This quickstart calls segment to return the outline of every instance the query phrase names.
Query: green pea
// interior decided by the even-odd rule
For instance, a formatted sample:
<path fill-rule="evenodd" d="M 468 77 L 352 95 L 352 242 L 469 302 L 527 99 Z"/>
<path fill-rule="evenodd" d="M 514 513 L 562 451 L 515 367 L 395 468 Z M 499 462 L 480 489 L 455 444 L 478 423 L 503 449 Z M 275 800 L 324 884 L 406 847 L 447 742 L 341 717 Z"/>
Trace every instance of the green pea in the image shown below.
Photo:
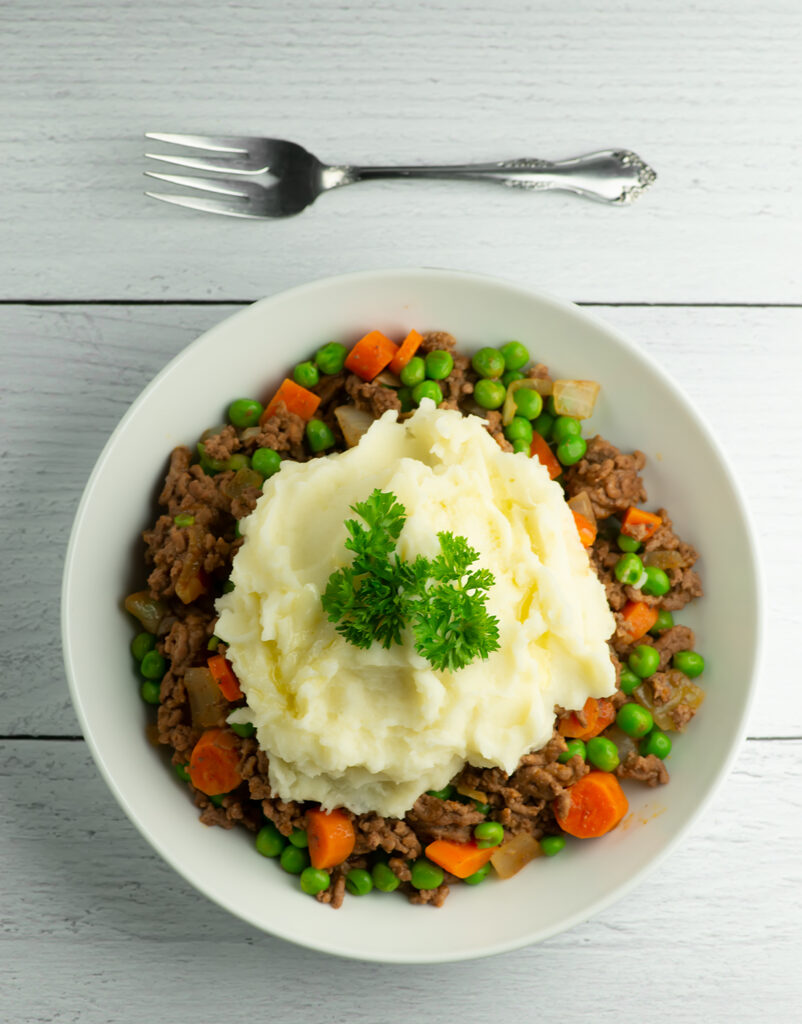
<path fill-rule="evenodd" d="M 671 752 L 672 744 L 670 737 L 660 730 L 655 727 L 640 743 L 638 748 L 641 756 L 647 756 L 651 753 L 661 759 L 665 759 Z"/>
<path fill-rule="evenodd" d="M 335 342 L 330 342 L 318 349 L 314 358 L 314 362 L 322 373 L 330 375 L 340 372 L 343 368 L 348 352 L 347 348 L 343 345 Z"/>
<path fill-rule="evenodd" d="M 587 752 L 585 742 L 580 739 L 572 739 L 567 742 L 567 749 L 557 757 L 559 763 L 566 763 L 578 754 L 585 760 L 587 756 Z"/>
<path fill-rule="evenodd" d="M 639 556 L 633 553 L 628 553 L 619 558 L 614 567 L 614 574 L 617 580 L 622 583 L 628 585 L 637 585 L 644 574 L 644 569 L 643 564 Z"/>
<path fill-rule="evenodd" d="M 304 849 L 308 847 L 309 842 L 306 830 L 298 829 L 294 829 L 290 834 L 288 838 L 290 843 L 294 846 L 300 849 Z"/>
<path fill-rule="evenodd" d="M 372 873 L 372 881 L 377 890 L 384 892 L 391 892 L 398 888 L 400 881 L 386 862 L 380 861 L 373 866 Z"/>
<path fill-rule="evenodd" d="M 441 885 L 444 879 L 444 875 L 441 868 L 425 858 L 421 858 L 413 863 L 411 867 L 411 883 L 413 887 L 419 890 L 427 890 L 434 889 Z"/>
<path fill-rule="evenodd" d="M 637 552 L 641 546 L 641 542 L 620 532 L 617 538 L 617 545 L 622 552 L 631 553 Z"/>
<path fill-rule="evenodd" d="M 474 391 L 474 398 L 478 405 L 487 409 L 496 409 L 503 405 L 506 394 L 503 384 L 497 380 L 481 379 L 475 384 Z"/>
<path fill-rule="evenodd" d="M 646 576 L 646 581 L 642 584 L 641 589 L 644 594 L 655 596 L 664 596 L 670 589 L 670 582 L 668 577 L 664 570 L 654 566 L 646 566 L 645 570 Z"/>
<path fill-rule="evenodd" d="M 305 388 L 312 388 L 319 383 L 319 371 L 317 366 L 311 361 L 306 361 L 296 365 L 293 371 L 293 379 L 299 385 Z"/>
<path fill-rule="evenodd" d="M 601 771 L 612 772 L 619 765 L 619 755 L 617 746 L 614 742 L 604 737 L 598 736 L 587 741 L 587 753 L 589 762 Z"/>
<path fill-rule="evenodd" d="M 635 649 L 629 656 L 628 661 L 628 665 L 633 673 L 643 679 L 648 678 L 656 672 L 658 668 L 660 660 L 659 652 L 650 646 L 644 645 L 639 645 Z"/>
<path fill-rule="evenodd" d="M 621 670 L 619 682 L 620 688 L 623 693 L 629 696 L 642 682 L 641 678 L 628 668 L 625 667 Z"/>
<path fill-rule="evenodd" d="M 705 661 L 703 656 L 694 651 L 687 650 L 675 653 L 672 659 L 672 663 L 674 668 L 691 678 L 696 678 L 704 672 L 705 666 Z"/>
<path fill-rule="evenodd" d="M 286 840 L 273 823 L 268 823 L 261 828 L 256 837 L 256 848 L 258 853 L 265 857 L 274 858 L 279 857 L 286 845 Z"/>
<path fill-rule="evenodd" d="M 141 632 L 135 636 L 131 642 L 131 650 L 134 657 L 140 663 L 145 656 L 155 648 L 155 638 L 152 634 L 145 632 Z"/>
<path fill-rule="evenodd" d="M 506 370 L 519 370 L 528 362 L 530 357 L 527 349 L 523 344 L 518 341 L 510 341 L 499 347 L 499 351 L 503 358 Z"/>
<path fill-rule="evenodd" d="M 579 420 L 568 416 L 560 416 L 554 422 L 552 433 L 552 438 L 554 442 L 558 444 L 570 438 L 581 436 L 581 424 Z"/>
<path fill-rule="evenodd" d="M 219 808 L 223 806 L 223 802 L 224 798 L 227 794 L 215 794 L 210 796 L 209 795 L 209 800 L 214 806 Z"/>
<path fill-rule="evenodd" d="M 303 892 L 310 895 L 314 895 L 327 889 L 330 884 L 330 876 L 327 871 L 309 866 L 303 869 L 300 874 L 300 886 Z"/>
<path fill-rule="evenodd" d="M 254 735 L 255 731 L 255 726 L 251 723 L 234 723 L 229 726 L 235 734 L 241 738 L 248 738 Z"/>
<path fill-rule="evenodd" d="M 552 436 L 553 427 L 555 420 L 554 416 L 548 412 L 542 412 L 533 422 L 533 430 L 540 434 L 546 441 L 550 441 Z"/>
<path fill-rule="evenodd" d="M 637 739 L 646 735 L 652 729 L 654 724 L 651 712 L 646 708 L 637 703 L 626 703 L 618 711 L 616 717 L 616 724 L 626 734 Z"/>
<path fill-rule="evenodd" d="M 194 515 L 187 513 L 180 513 L 174 517 L 174 524 L 179 527 L 188 527 L 194 525 L 195 521 Z"/>
<path fill-rule="evenodd" d="M 547 410 L 555 419 L 562 414 L 557 411 L 555 401 L 553 395 L 548 397 L 546 405 Z"/>
<path fill-rule="evenodd" d="M 442 800 L 452 799 L 456 790 L 452 785 L 448 785 L 440 790 L 427 791 L 427 795 L 435 797 Z"/>
<path fill-rule="evenodd" d="M 515 416 L 507 425 L 504 429 L 504 434 L 509 441 L 523 440 L 530 446 L 533 435 L 533 429 L 532 424 L 529 420 L 522 416 Z"/>
<path fill-rule="evenodd" d="M 581 437 L 570 437 L 556 446 L 556 455 L 559 462 L 565 466 L 570 466 L 575 464 L 583 458 L 587 449 L 587 442 Z"/>
<path fill-rule="evenodd" d="M 190 776 L 186 766 L 186 764 L 177 764 L 173 766 L 176 774 L 181 781 L 186 783 L 190 781 Z"/>
<path fill-rule="evenodd" d="M 155 681 L 145 679 L 140 686 L 140 693 L 143 700 L 147 703 L 152 705 L 156 705 L 160 703 L 160 683 Z"/>
<path fill-rule="evenodd" d="M 443 400 L 442 392 L 436 381 L 428 380 L 424 380 L 416 385 L 412 391 L 413 401 L 419 406 L 424 398 L 430 398 L 438 406 Z"/>
<path fill-rule="evenodd" d="M 426 364 L 424 358 L 417 356 L 413 356 L 405 365 L 401 370 L 400 377 L 402 384 L 408 387 L 413 388 L 420 383 L 426 378 Z"/>
<path fill-rule="evenodd" d="M 491 805 L 475 800 L 473 800 L 475 810 L 484 815 L 490 814 L 491 809 Z"/>
<path fill-rule="evenodd" d="M 142 675 L 148 680 L 161 680 L 166 671 L 167 664 L 163 656 L 157 650 L 151 650 L 144 655 L 140 664 L 140 670 Z"/>
<path fill-rule="evenodd" d="M 412 389 L 407 386 L 403 386 L 396 392 L 401 404 L 401 412 L 409 412 L 414 408 L 414 404 L 412 394 Z"/>
<path fill-rule="evenodd" d="M 550 857 L 554 856 L 563 850 L 566 844 L 566 839 L 564 835 L 553 835 L 547 836 L 540 840 L 540 846 L 544 855 Z"/>
<path fill-rule="evenodd" d="M 654 625 L 649 631 L 650 634 L 657 635 L 668 630 L 674 626 L 674 620 L 671 612 L 664 609 L 660 609 Z"/>
<path fill-rule="evenodd" d="M 509 387 L 510 384 L 517 380 L 524 379 L 524 374 L 517 370 L 508 370 L 501 376 L 501 381 L 505 387 Z"/>
<path fill-rule="evenodd" d="M 308 851 L 289 844 L 281 851 L 280 858 L 280 866 L 287 872 L 291 874 L 300 875 L 305 868 L 309 866 L 309 856 Z"/>
<path fill-rule="evenodd" d="M 477 842 L 477 847 L 483 849 L 494 847 L 500 845 L 504 837 L 504 831 L 503 827 L 500 823 L 493 821 L 479 823 L 473 830 L 473 834 Z"/>
<path fill-rule="evenodd" d="M 305 431 L 308 444 L 313 452 L 321 452 L 333 446 L 335 442 L 334 434 L 325 422 L 321 420 L 313 418 L 308 421 Z"/>
<path fill-rule="evenodd" d="M 235 521 L 234 530 L 235 538 L 239 539 L 242 538 L 242 534 L 239 520 Z"/>
<path fill-rule="evenodd" d="M 525 453 L 528 457 L 531 453 L 531 443 L 523 439 L 517 439 L 512 442 L 514 453 Z"/>
<path fill-rule="evenodd" d="M 251 463 L 249 457 L 243 453 L 234 453 L 225 461 L 225 469 L 235 471 L 246 468 L 250 468 Z"/>
<path fill-rule="evenodd" d="M 453 370 L 454 364 L 453 357 L 450 352 L 443 350 L 435 350 L 428 353 L 425 358 L 425 371 L 427 378 L 435 380 L 441 380 L 447 378 Z"/>
<path fill-rule="evenodd" d="M 265 478 L 269 478 L 279 470 L 281 462 L 280 457 L 276 451 L 267 447 L 262 447 L 255 450 L 251 459 L 253 469 L 259 473 Z"/>
<path fill-rule="evenodd" d="M 480 884 L 488 875 L 490 873 L 491 867 L 490 863 L 486 863 L 473 874 L 462 879 L 465 884 L 474 885 Z"/>
<path fill-rule="evenodd" d="M 508 367 L 505 366 L 504 356 L 496 349 L 488 347 L 484 347 L 477 351 L 472 358 L 472 365 L 477 374 L 483 378 L 499 378 Z"/>
<path fill-rule="evenodd" d="M 374 886 L 373 878 L 367 870 L 357 868 L 349 871 L 346 875 L 346 889 L 353 895 L 361 896 L 366 895 L 371 892 Z"/>
<path fill-rule="evenodd" d="M 235 589 L 235 584 L 229 579 L 224 582 L 222 586 L 222 593 L 227 594 L 233 592 Z"/>
<path fill-rule="evenodd" d="M 207 650 L 216 651 L 218 646 L 223 642 L 218 636 L 212 635 L 207 644 Z"/>
<path fill-rule="evenodd" d="M 529 388 L 520 388 L 514 392 L 514 401 L 517 411 L 517 415 L 523 416 L 530 421 L 536 419 L 541 415 L 543 408 L 543 400 L 541 395 L 533 389 Z"/>
<path fill-rule="evenodd" d="M 228 417 L 232 425 L 238 428 L 246 428 L 257 424 L 264 410 L 262 405 L 257 401 L 250 399 L 243 398 L 233 401 L 228 409 Z"/>
<path fill-rule="evenodd" d="M 197 449 L 200 465 L 205 474 L 212 475 L 225 469 L 225 461 L 215 459 L 207 455 L 204 442 L 198 442 Z"/>

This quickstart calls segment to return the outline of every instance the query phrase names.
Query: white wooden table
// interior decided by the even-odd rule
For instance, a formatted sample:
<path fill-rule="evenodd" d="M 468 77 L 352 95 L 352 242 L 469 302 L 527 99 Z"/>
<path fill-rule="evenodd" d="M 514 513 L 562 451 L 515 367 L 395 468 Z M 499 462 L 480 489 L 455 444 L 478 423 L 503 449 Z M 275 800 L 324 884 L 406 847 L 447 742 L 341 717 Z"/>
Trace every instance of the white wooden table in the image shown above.
<path fill-rule="evenodd" d="M 0 744 L 0 1021 L 9 1022 L 249 1021 L 255 1019 L 358 1022 L 536 1020 L 582 1022 L 796 1020 L 802 992 L 802 702 L 796 645 L 802 629 L 799 594 L 800 419 L 798 411 L 802 324 L 801 8 L 797 0 L 674 2 L 471 0 L 316 0 L 241 4 L 6 0 L 0 9 L 0 161 L 0 340 L 2 574 Z M 60 656 L 58 600 L 64 546 L 81 489 L 108 433 L 148 379 L 188 341 L 245 302 L 316 277 L 353 269 L 424 264 L 488 272 L 585 302 L 648 349 L 680 381 L 713 425 L 736 469 L 758 525 L 768 586 L 768 642 L 758 702 L 737 765 L 712 805 L 665 867 L 616 907 L 544 944 L 486 961 L 426 969 L 361 965 L 308 953 L 256 932 L 200 897 L 162 863 L 124 818 L 91 762 L 70 706 Z M 375 183 L 326 197 L 299 218 L 273 223 L 228 221 L 161 206 L 142 197 L 145 130 L 254 132 L 293 138 L 333 161 L 455 161 L 533 155 L 560 157 L 614 145 L 634 148 L 659 170 L 659 185 L 631 210 L 460 184 Z"/>

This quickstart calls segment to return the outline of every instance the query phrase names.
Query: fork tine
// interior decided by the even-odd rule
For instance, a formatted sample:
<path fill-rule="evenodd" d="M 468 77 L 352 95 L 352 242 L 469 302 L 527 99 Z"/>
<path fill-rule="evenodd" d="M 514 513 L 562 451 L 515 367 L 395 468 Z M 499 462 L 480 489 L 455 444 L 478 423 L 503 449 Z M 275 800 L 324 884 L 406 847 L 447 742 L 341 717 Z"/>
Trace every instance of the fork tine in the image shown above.
<path fill-rule="evenodd" d="M 151 153 L 146 153 L 145 156 L 152 159 L 187 168 L 206 171 L 223 171 L 236 174 L 257 174 L 267 169 L 263 167 L 255 168 L 241 167 L 236 162 L 232 162 L 232 158 L 224 157 L 217 158 L 213 157 L 202 158 L 198 157 L 179 156 Z"/>
<path fill-rule="evenodd" d="M 248 198 L 248 193 L 234 182 L 221 181 L 217 179 L 159 173 L 150 171 L 144 171 L 146 176 L 170 183 L 223 195 Z"/>
<path fill-rule="evenodd" d="M 188 147 L 217 152 L 248 153 L 247 144 L 251 140 L 247 137 L 212 136 L 171 133 L 145 133 L 145 137 L 154 140 Z"/>
<path fill-rule="evenodd" d="M 260 214 L 248 212 L 248 205 L 246 201 L 234 198 L 216 199 L 168 194 L 151 192 L 147 191 L 146 195 L 154 199 L 200 211 L 236 217 L 258 219 Z"/>

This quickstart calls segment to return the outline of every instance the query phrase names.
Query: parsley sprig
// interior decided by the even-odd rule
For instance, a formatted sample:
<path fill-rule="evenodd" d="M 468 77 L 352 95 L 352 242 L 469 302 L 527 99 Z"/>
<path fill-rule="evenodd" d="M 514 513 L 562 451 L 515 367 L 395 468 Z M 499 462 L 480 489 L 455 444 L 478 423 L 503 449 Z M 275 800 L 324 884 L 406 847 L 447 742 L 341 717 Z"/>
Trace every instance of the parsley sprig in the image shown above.
<path fill-rule="evenodd" d="M 403 631 L 408 627 L 414 632 L 415 648 L 435 669 L 457 671 L 478 657 L 484 659 L 499 647 L 498 620 L 486 611 L 487 590 L 494 584 L 493 574 L 487 569 L 468 570 L 479 556 L 464 537 L 439 531 L 440 554 L 431 560 L 419 555 L 411 562 L 401 558 L 395 548 L 406 518 L 406 510 L 393 493 L 375 489 L 367 500 L 350 506 L 363 522 L 351 518 L 345 522 L 349 535 L 344 546 L 355 554 L 351 565 L 332 572 L 321 600 L 324 609 L 340 634 L 352 645 L 365 649 L 377 642 L 387 649 L 402 642 Z"/>

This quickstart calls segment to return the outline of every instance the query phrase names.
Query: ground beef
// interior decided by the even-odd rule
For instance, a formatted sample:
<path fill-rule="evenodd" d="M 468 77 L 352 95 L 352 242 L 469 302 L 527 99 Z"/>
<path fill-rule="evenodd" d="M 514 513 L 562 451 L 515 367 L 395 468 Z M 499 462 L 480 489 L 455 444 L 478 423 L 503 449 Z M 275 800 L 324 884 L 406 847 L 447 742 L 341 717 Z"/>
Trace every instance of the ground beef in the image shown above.
<path fill-rule="evenodd" d="M 471 368 L 469 358 L 455 353 L 454 357 L 454 365 L 448 377 L 439 382 L 443 396 L 442 408 L 459 409 L 459 405 L 473 394 L 476 375 Z"/>
<path fill-rule="evenodd" d="M 502 413 L 496 410 L 488 410 L 485 417 L 485 426 L 487 430 L 502 450 L 510 452 L 514 450 L 512 444 L 508 441 L 503 432 L 502 421 Z"/>
<path fill-rule="evenodd" d="M 695 649 L 695 635 L 693 630 L 683 625 L 675 625 L 660 635 L 654 642 L 654 647 L 660 654 L 660 660 L 658 671 L 662 672 L 666 670 L 674 654 L 680 651 Z"/>
<path fill-rule="evenodd" d="M 226 425 L 218 434 L 210 436 L 203 443 L 205 453 L 210 459 L 222 461 L 228 460 L 232 454 L 240 450 L 241 444 L 237 431 L 232 425 Z"/>
<path fill-rule="evenodd" d="M 587 492 L 597 519 L 603 519 L 615 514 L 622 514 L 629 506 L 642 504 L 648 496 L 639 474 L 645 464 L 645 455 L 637 450 L 630 455 L 623 454 L 614 445 L 597 435 L 588 442 L 586 454 L 577 464 L 565 470 L 564 477 L 567 495 L 571 497 L 583 491 Z"/>
<path fill-rule="evenodd" d="M 364 381 L 355 374 L 349 374 L 345 381 L 345 389 L 353 404 L 359 409 L 369 413 L 376 419 L 389 409 L 401 411 L 401 403 L 396 392 L 390 388 L 378 383 Z"/>
<path fill-rule="evenodd" d="M 311 457 L 304 446 L 305 422 L 299 415 L 288 411 L 284 403 L 280 402 L 277 407 L 276 412 L 261 425 L 261 432 L 255 436 L 251 443 L 253 448 L 260 447 L 272 448 L 280 454 L 291 458 L 296 461 L 307 461 Z"/>
<path fill-rule="evenodd" d="M 406 820 L 425 845 L 437 839 L 446 839 L 458 842 L 468 842 L 472 837 L 473 827 L 485 820 L 485 816 L 475 809 L 474 805 L 453 800 L 443 800 L 423 793 L 406 816 Z"/>
<path fill-rule="evenodd" d="M 686 703 L 680 702 L 676 707 L 671 710 L 669 714 L 677 731 L 684 731 L 685 728 L 695 715 L 697 710 Z"/>
<path fill-rule="evenodd" d="M 651 787 L 668 783 L 669 779 L 669 774 L 663 761 L 654 755 L 640 756 L 636 751 L 631 751 L 626 756 L 624 760 L 615 770 L 616 775 L 621 779 L 627 779 L 642 782 Z"/>
<path fill-rule="evenodd" d="M 417 355 L 425 356 L 428 352 L 438 350 L 447 350 L 453 353 L 456 346 L 456 340 L 453 335 L 447 332 L 437 331 L 432 331 L 424 334 L 423 339 L 418 349 Z"/>

